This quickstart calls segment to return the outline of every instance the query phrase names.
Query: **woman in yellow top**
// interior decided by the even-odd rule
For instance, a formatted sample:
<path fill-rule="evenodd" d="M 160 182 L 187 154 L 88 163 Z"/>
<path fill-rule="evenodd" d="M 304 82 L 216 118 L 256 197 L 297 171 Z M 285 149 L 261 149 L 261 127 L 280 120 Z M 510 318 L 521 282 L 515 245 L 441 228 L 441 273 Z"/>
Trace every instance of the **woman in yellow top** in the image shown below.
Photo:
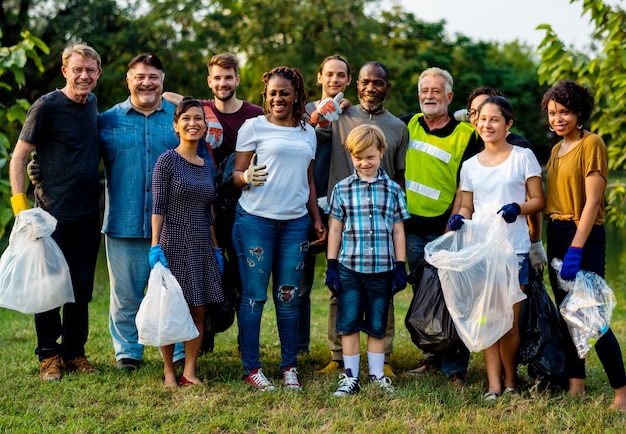
<path fill-rule="evenodd" d="M 606 147 L 601 137 L 584 129 L 584 125 L 590 118 L 593 108 L 593 97 L 587 89 L 571 81 L 561 81 L 556 84 L 542 97 L 542 108 L 547 112 L 550 128 L 563 139 L 554 146 L 547 164 L 547 199 L 545 213 L 548 220 L 547 233 L 547 253 L 550 265 L 554 257 L 564 260 L 560 276 L 565 280 L 574 280 L 579 269 L 591 271 L 604 278 L 606 237 L 604 226 L 605 215 L 604 197 L 608 176 L 608 155 Z M 626 374 L 619 344 L 610 328 L 595 344 L 596 351 L 615 393 L 611 408 L 626 411 Z M 569 380 L 569 395 L 580 395 L 584 393 L 585 364 L 579 357 L 565 325 L 562 319 L 562 327 L 565 338 L 564 346 L 566 350 L 566 374 Z M 558 285 L 556 271 L 550 266 L 549 275 L 556 302 L 560 305 L 567 292 Z"/>

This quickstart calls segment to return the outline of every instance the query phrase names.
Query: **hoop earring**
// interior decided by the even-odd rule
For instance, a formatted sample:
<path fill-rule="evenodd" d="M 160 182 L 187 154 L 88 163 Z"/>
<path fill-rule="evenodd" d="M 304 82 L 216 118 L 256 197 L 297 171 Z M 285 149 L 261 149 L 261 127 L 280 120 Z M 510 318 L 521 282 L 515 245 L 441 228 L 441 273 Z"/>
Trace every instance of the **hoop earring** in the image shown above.
<path fill-rule="evenodd" d="M 549 131 L 552 132 L 556 131 L 551 127 L 549 127 Z"/>
<path fill-rule="evenodd" d="M 582 130 L 584 126 L 584 124 L 579 124 L 581 125 L 576 125 L 576 127 L 580 130 Z"/>

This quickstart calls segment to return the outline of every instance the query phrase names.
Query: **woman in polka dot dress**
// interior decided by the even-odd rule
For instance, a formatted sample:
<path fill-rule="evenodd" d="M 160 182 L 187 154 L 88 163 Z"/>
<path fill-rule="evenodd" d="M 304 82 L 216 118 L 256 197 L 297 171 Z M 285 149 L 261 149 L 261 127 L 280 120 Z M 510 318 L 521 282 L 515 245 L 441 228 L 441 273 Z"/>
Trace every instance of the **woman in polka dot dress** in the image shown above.
<path fill-rule="evenodd" d="M 168 265 L 172 273 L 179 282 L 200 336 L 185 343 L 185 367 L 180 381 L 181 385 L 202 384 L 196 373 L 196 364 L 201 345 L 205 312 L 208 304 L 224 302 L 217 256 L 212 206 L 215 196 L 211 164 L 196 154 L 197 146 L 207 131 L 203 108 L 197 100 L 185 98 L 179 105 L 174 114 L 174 128 L 180 139 L 179 146 L 162 154 L 155 164 L 152 183 L 153 189 L 151 267 L 158 261 Z M 164 363 L 165 387 L 177 387 L 177 382 L 172 359 L 174 345 L 162 347 Z"/>

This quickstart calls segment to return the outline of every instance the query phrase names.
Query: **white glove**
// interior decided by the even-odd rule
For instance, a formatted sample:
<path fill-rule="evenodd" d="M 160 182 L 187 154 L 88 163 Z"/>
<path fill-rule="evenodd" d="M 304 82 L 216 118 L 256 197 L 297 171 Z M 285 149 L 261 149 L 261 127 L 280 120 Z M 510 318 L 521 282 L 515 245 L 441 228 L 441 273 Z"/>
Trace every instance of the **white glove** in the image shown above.
<path fill-rule="evenodd" d="M 466 121 L 467 122 L 470 120 L 469 115 L 469 111 L 466 109 L 461 109 L 456 111 L 455 111 L 453 115 L 456 120 L 460 122 Z"/>
<path fill-rule="evenodd" d="M 529 252 L 529 257 L 530 263 L 532 267 L 537 274 L 542 275 L 544 268 L 547 264 L 547 256 L 541 241 L 533 242 L 532 241 Z"/>
<path fill-rule="evenodd" d="M 344 96 L 343 92 L 339 92 L 334 98 L 326 98 L 320 102 L 311 117 L 311 121 L 322 127 L 326 127 L 331 122 L 337 120 L 342 112 L 340 105 L 340 103 Z"/>
<path fill-rule="evenodd" d="M 257 159 L 257 155 L 258 154 L 254 153 L 250 161 L 249 167 L 244 171 L 243 176 L 243 180 L 246 184 L 250 184 L 257 187 L 263 185 L 267 178 L 266 165 L 256 165 Z"/>

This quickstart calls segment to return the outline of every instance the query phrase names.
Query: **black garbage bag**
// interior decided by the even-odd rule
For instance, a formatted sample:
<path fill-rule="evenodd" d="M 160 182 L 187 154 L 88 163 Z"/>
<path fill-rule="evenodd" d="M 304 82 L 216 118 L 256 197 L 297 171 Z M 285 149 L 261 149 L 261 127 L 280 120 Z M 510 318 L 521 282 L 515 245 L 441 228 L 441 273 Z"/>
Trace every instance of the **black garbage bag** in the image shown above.
<path fill-rule="evenodd" d="M 422 259 L 411 272 L 411 276 L 417 284 L 416 290 L 405 319 L 405 323 L 414 344 L 424 352 L 440 353 L 455 352 L 464 345 L 457 333 L 455 326 L 446 306 L 436 268 Z"/>
<path fill-rule="evenodd" d="M 205 327 L 204 334 L 213 334 L 223 332 L 232 326 L 235 319 L 235 315 L 241 301 L 241 293 L 238 286 L 239 280 L 236 275 L 237 271 L 232 265 L 226 256 L 224 259 L 224 271 L 222 275 L 222 286 L 225 296 L 225 301 L 221 303 L 214 303 L 208 304 L 205 316 Z"/>
<path fill-rule="evenodd" d="M 562 343 L 562 336 L 557 308 L 548 295 L 542 277 L 531 270 L 530 274 L 529 283 L 526 287 L 525 292 L 528 298 L 523 302 L 519 320 L 520 340 L 519 363 L 528 365 L 528 375 L 550 387 L 556 387 L 567 388 L 567 380 L 564 375 L 565 361 L 565 355 Z"/>

